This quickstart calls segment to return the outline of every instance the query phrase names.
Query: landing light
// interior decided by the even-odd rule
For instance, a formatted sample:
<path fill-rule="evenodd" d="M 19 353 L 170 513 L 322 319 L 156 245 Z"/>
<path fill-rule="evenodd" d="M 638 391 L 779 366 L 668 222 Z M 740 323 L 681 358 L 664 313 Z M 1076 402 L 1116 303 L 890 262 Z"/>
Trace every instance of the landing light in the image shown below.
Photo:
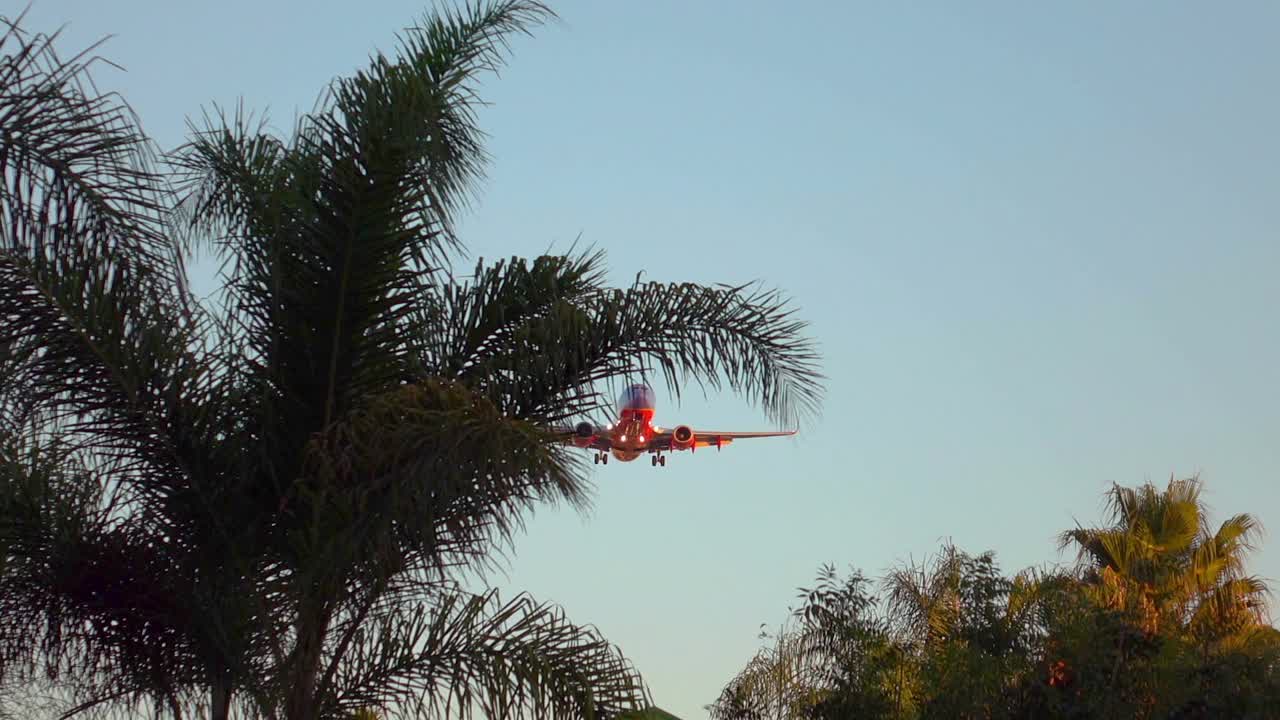
<path fill-rule="evenodd" d="M 620 439 L 621 439 L 621 442 L 625 442 L 627 441 L 627 437 L 626 435 L 622 435 Z"/>

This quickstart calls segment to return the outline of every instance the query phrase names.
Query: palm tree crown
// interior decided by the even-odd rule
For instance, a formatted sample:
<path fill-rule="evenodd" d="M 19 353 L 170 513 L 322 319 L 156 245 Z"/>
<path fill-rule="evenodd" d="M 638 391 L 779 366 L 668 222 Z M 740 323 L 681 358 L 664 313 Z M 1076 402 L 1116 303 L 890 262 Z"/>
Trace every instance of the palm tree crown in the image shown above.
<path fill-rule="evenodd" d="M 1206 641 L 1215 641 L 1265 622 L 1267 588 L 1263 580 L 1245 573 L 1245 560 L 1262 528 L 1251 514 L 1236 514 L 1213 529 L 1209 524 L 1198 477 L 1183 479 L 1171 479 L 1163 492 L 1150 483 L 1134 488 L 1114 486 L 1108 495 L 1110 525 L 1100 528 L 1076 528 L 1062 533 L 1060 540 L 1062 547 L 1075 546 L 1087 579 L 1100 599 L 1109 607 L 1135 612 L 1147 632 L 1155 633 L 1165 625 L 1186 630 Z"/>
<path fill-rule="evenodd" d="M 532 0 L 494 0 L 439 13 L 404 33 L 396 56 L 374 55 L 367 69 L 333 83 L 325 102 L 284 139 L 267 133 L 245 113 L 214 113 L 169 160 L 179 173 L 171 185 L 127 110 L 83 85 L 84 65 L 59 61 L 47 38 L 27 36 L 14 22 L 4 40 L 0 215 L 0 541 L 3 545 L 0 635 L 5 669 L 32 675 L 40 666 L 72 680 L 77 699 L 92 703 L 150 699 L 176 716 L 204 695 L 213 717 L 226 718 L 235 706 L 261 716 L 340 717 L 374 708 L 486 716 L 604 717 L 650 704 L 634 670 L 611 644 L 542 602 L 463 592 L 457 572 L 491 563 L 538 503 L 588 503 L 587 468 L 557 442 L 546 426 L 601 409 L 615 383 L 654 373 L 676 394 L 689 382 L 741 392 L 777 420 L 789 422 L 815 411 L 822 392 L 816 352 L 784 296 L 757 286 L 641 285 L 616 290 L 603 285 L 603 254 L 587 253 L 479 265 L 468 279 L 454 276 L 449 260 L 460 246 L 453 222 L 485 164 L 475 79 L 502 64 L 510 38 L 548 19 L 550 11 Z M 184 261 L 197 248 L 222 260 L 222 292 L 214 304 L 187 294 Z"/>

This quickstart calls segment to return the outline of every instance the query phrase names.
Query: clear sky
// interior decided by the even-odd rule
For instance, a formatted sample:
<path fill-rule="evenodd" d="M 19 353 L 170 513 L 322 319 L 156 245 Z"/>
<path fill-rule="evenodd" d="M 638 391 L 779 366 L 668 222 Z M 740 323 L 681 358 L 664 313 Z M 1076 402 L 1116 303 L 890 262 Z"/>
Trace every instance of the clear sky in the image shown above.
<path fill-rule="evenodd" d="M 723 452 L 673 456 L 665 469 L 614 462 L 596 472 L 596 506 L 588 517 L 550 510 L 537 513 L 500 583 L 558 602 L 579 622 L 595 624 L 637 663 L 662 707 L 693 719 L 753 653 L 760 623 L 776 624 L 821 562 L 854 565 L 873 575 L 948 538 L 969 551 L 995 550 L 1007 571 L 1060 560 L 1053 538 L 1062 529 L 1099 520 L 1105 487 L 1201 472 L 1216 518 L 1247 510 L 1280 529 L 1280 94 L 1280 5 L 1273 2 L 971 3 L 585 2 L 556 2 L 562 21 L 516 43 L 513 63 L 484 92 L 495 105 L 482 113 L 496 161 L 463 233 L 475 256 L 531 255 L 581 239 L 608 251 L 614 280 L 762 281 L 788 290 L 823 347 L 829 391 L 822 420 L 794 440 L 742 442 Z M 423 2 L 37 0 L 26 27 L 46 30 L 69 20 L 66 49 L 114 32 L 103 52 L 128 71 L 99 70 L 100 85 L 123 91 L 159 143 L 170 148 L 184 138 L 184 119 L 215 101 L 265 108 L 284 130 L 333 76 L 351 72 L 425 10 Z M 658 421 L 737 429 L 769 428 L 767 420 L 735 397 L 692 394 L 681 407 L 660 403 Z M 1267 578 L 1280 578 L 1280 547 L 1273 536 L 1252 567 Z"/>

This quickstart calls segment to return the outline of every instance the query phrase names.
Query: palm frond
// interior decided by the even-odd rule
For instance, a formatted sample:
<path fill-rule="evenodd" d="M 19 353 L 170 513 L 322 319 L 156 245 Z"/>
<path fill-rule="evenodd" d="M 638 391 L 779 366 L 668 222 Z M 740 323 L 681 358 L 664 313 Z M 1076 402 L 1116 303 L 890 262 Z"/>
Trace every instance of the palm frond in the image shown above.
<path fill-rule="evenodd" d="M 174 462 L 155 437 L 163 434 L 150 417 L 162 397 L 175 391 L 168 381 L 170 366 L 182 362 L 188 339 L 181 322 L 192 315 L 178 248 L 165 233 L 167 186 L 150 168 L 152 158 L 148 143 L 125 105 L 113 96 L 96 94 L 88 80 L 89 50 L 65 62 L 53 51 L 53 37 L 31 36 L 6 20 L 7 31 L 0 39 L 6 62 L 0 64 L 0 217 L 0 342 L 29 391 L 21 399 L 26 408 L 43 410 L 43 418 L 72 432 L 101 434 L 107 454 L 126 455 L 125 446 L 145 446 L 155 462 Z"/>
<path fill-rule="evenodd" d="M 950 636 L 961 617 L 962 587 L 969 556 L 947 543 L 937 554 L 918 563 L 913 561 L 896 567 L 885 576 L 883 585 L 888 594 L 886 609 L 897 625 L 896 629 L 900 636 L 918 645 L 924 645 Z"/>
<path fill-rule="evenodd" d="M 476 596 L 452 590 L 415 613 L 393 613 L 378 617 L 364 628 L 339 668 L 336 686 L 344 689 L 329 699 L 330 708 L 350 711 L 365 707 L 400 708 L 407 716 L 541 718 L 606 718 L 650 705 L 648 694 L 631 665 L 592 629 L 569 624 L 560 610 L 523 595 L 503 604 L 495 591 Z"/>
<path fill-rule="evenodd" d="M 1246 575 L 1245 561 L 1262 529 L 1254 517 L 1245 513 L 1228 519 L 1215 531 L 1209 527 L 1198 476 L 1182 479 L 1171 478 L 1163 491 L 1149 482 L 1132 489 L 1114 485 L 1108 496 L 1111 526 L 1097 529 L 1076 528 L 1061 535 L 1062 545 L 1075 544 L 1079 546 L 1079 560 L 1093 571 L 1086 576 L 1087 591 L 1107 607 L 1136 613 L 1145 631 L 1152 634 L 1162 627 L 1219 642 L 1225 637 L 1243 632 L 1266 616 L 1266 585 Z"/>
<path fill-rule="evenodd" d="M 541 256 L 530 262 L 518 257 L 486 266 L 481 260 L 468 283 L 449 282 L 431 285 L 424 289 L 428 294 L 422 328 L 427 335 L 422 359 L 424 370 L 443 377 L 465 379 L 470 369 L 490 356 L 525 325 L 546 316 L 562 303 L 575 303 L 602 290 L 604 252 L 595 252 L 571 256 Z"/>
<path fill-rule="evenodd" d="M 187 173 L 189 220 L 197 229 L 224 233 L 221 245 L 233 270 L 228 291 L 237 335 L 244 339 L 248 365 L 261 398 L 257 432 L 267 445 L 265 479 L 280 489 L 298 474 L 302 450 L 311 435 L 343 417 L 359 398 L 384 392 L 412 377 L 411 367 L 420 334 L 405 331 L 419 313 L 421 278 L 441 264 L 453 244 L 448 215 L 477 176 L 483 160 L 473 114 L 475 77 L 498 66 L 506 39 L 550 15 L 540 3 L 507 0 L 436 16 L 406 33 L 396 58 L 374 55 L 367 70 L 336 82 L 324 107 L 303 119 L 289 143 L 266 137 L 241 114 L 229 128 L 224 117 L 211 122 L 174 159 Z"/>
<path fill-rule="evenodd" d="M 391 558 L 391 567 L 400 572 L 407 564 L 438 572 L 457 563 L 484 559 L 510 541 L 520 526 L 522 515 L 535 504 L 564 501 L 582 507 L 587 501 L 587 483 L 577 462 L 563 448 L 548 442 L 546 432 L 538 426 L 503 415 L 492 403 L 458 383 L 432 381 L 406 386 L 364 402 L 349 417 L 320 434 L 309 444 L 306 477 L 315 479 L 312 484 L 302 483 L 294 497 L 302 504 L 290 511 L 307 518 L 320 511 L 323 525 L 310 535 L 320 547 L 309 544 L 297 549 L 299 559 L 310 556 L 320 568 L 339 568 Z M 347 548 L 345 557 L 334 557 L 337 548 Z"/>
<path fill-rule="evenodd" d="M 64 61 L 56 52 L 54 36 L 32 35 L 21 29 L 22 15 L 15 20 L 1 19 L 0 52 L 6 61 L 0 64 L 0 204 L 0 250 L 23 256 L 55 258 L 67 252 L 67 246 L 92 245 L 96 255 L 129 259 L 173 285 L 184 282 L 179 253 L 165 231 L 168 192 L 162 178 L 150 168 L 155 155 L 132 113 L 118 96 L 97 93 L 87 72 L 96 60 L 97 44 Z"/>
<path fill-rule="evenodd" d="M 504 62 L 512 34 L 528 34 L 532 28 L 555 16 L 548 6 L 537 0 L 492 0 L 425 16 L 420 25 L 407 29 L 401 38 L 401 50 L 394 64 L 376 57 L 368 75 L 360 74 L 338 91 L 336 105 L 349 117 L 356 108 L 369 121 L 360 128 L 369 141 L 381 142 L 388 137 L 391 152 L 406 152 L 408 179 L 424 188 L 430 204 L 425 208 L 451 239 L 453 211 L 465 203 L 472 181 L 482 173 L 485 157 L 475 111 L 482 104 L 473 85 L 477 76 L 498 71 Z"/>
<path fill-rule="evenodd" d="M 875 694 L 892 683 L 885 671 L 895 674 L 907 657 L 891 635 L 887 621 L 876 612 L 876 600 L 870 593 L 868 580 L 855 570 L 842 580 L 831 566 L 822 567 L 814 587 L 799 589 L 801 603 L 767 646 L 761 649 L 721 692 L 716 701 L 706 709 L 715 720 L 824 717 L 814 712 L 820 705 L 854 686 Z"/>
<path fill-rule="evenodd" d="M 43 466 L 36 455 L 8 453 L 12 492 L 4 530 L 11 562 L 5 569 L 2 599 L 15 643 L 38 646 L 51 671 L 74 679 L 88 705 L 145 695 L 170 698 L 203 677 L 211 654 L 226 662 L 225 649 L 193 627 L 195 614 L 206 610 L 186 564 L 193 549 L 214 555 L 227 546 L 199 529 L 218 522 L 219 451 L 235 456 L 235 420 L 211 398 L 230 399 L 222 354 L 203 352 L 207 317 L 186 291 L 181 247 L 166 230 L 170 190 L 154 170 L 150 146 L 127 107 L 116 96 L 98 94 L 88 79 L 89 50 L 65 62 L 52 49 L 53 37 L 29 36 L 7 20 L 0 74 L 0 179 L 0 345 L 5 373 L 0 380 L 0 442 L 45 444 L 56 464 Z M 205 581 L 219 573 L 205 567 Z"/>
<path fill-rule="evenodd" d="M 74 451 L 57 443 L 42 447 L 9 441 L 0 450 L 0 542 L 5 552 L 4 587 L 0 595 L 0 654 L 20 678 L 60 677 L 82 697 L 143 696 L 165 687 L 174 690 L 191 679 L 183 674 L 191 671 L 189 633 L 185 633 L 188 604 L 167 583 L 174 575 L 170 554 L 163 552 L 156 538 L 138 537 L 138 531 L 113 519 L 91 469 L 77 464 Z"/>
<path fill-rule="evenodd" d="M 803 335 L 807 324 L 794 318 L 794 310 L 780 293 L 753 285 L 736 287 L 646 283 L 624 290 L 581 291 L 574 283 L 548 284 L 546 289 L 563 293 L 557 300 L 545 296 L 534 312 L 525 311 L 523 289 L 505 278 L 523 271 L 515 264 L 507 274 L 481 275 L 481 283 L 455 291 L 450 307 L 472 315 L 509 319 L 502 328 L 483 336 L 482 353 L 471 353 L 465 360 L 461 378 L 484 391 L 510 413 L 552 422 L 597 411 L 606 406 L 611 385 L 658 374 L 677 398 L 690 381 L 706 390 L 727 386 L 755 403 L 776 421 L 788 425 L 813 416 L 821 399 L 822 381 L 815 344 Z M 510 293 L 492 292 L 504 286 L 514 288 Z M 579 270 L 570 262 L 565 274 Z"/>
<path fill-rule="evenodd" d="M 764 720 L 768 718 L 797 718 L 805 716 L 803 712 L 824 686 L 813 679 L 807 671 L 816 668 L 805 660 L 810 656 L 800 651 L 796 635 L 783 631 L 776 639 L 774 643 L 758 652 L 747 664 L 722 690 L 716 701 L 707 708 L 709 716 L 717 720 Z"/>
<path fill-rule="evenodd" d="M 192 238 L 213 241 L 216 255 L 225 256 L 235 252 L 237 243 L 253 241 L 246 234 L 254 231 L 261 232 L 269 228 L 255 226 L 269 214 L 269 200 L 275 192 L 277 184 L 288 181 L 284 164 L 289 150 L 283 141 L 267 133 L 265 117 L 257 120 L 240 105 L 232 116 L 216 105 L 213 112 L 205 112 L 200 125 L 187 121 L 191 139 L 167 158 L 177 172 L 177 217 L 179 229 L 196 231 Z"/>
<path fill-rule="evenodd" d="M 494 595 L 468 597 L 449 584 L 457 571 L 486 567 L 505 551 L 536 503 L 587 504 L 589 486 L 580 459 L 552 441 L 545 425 L 598 408 L 610 383 L 660 373 L 676 396 L 690 384 L 741 391 L 781 423 L 815 414 L 822 391 L 816 349 L 786 298 L 758 286 L 636 285 L 623 291 L 604 288 L 600 253 L 482 265 L 469 283 L 453 281 L 447 263 L 459 247 L 452 222 L 485 167 L 475 82 L 505 60 L 508 39 L 553 16 L 532 0 L 496 0 L 436 14 L 403 34 L 399 51 L 340 81 L 287 140 L 273 137 L 245 113 L 213 113 L 171 160 L 183 175 L 183 198 L 172 216 L 169 186 L 151 170 L 150 148 L 124 104 L 88 88 L 86 54 L 62 63 L 49 43 L 7 24 L 0 104 L 0 547 L 0 666 L 85 672 L 73 698 L 78 707 L 108 713 L 139 707 L 176 713 L 212 688 L 214 705 L 247 707 L 299 717 L 403 701 L 430 714 L 553 717 L 607 716 L 648 704 L 634 671 L 593 629 L 573 626 L 556 609 L 525 598 L 503 605 Z M 206 241 L 224 263 L 223 316 L 209 315 L 186 291 L 182 257 Z M 824 609 L 836 615 L 854 615 L 849 594 L 836 591 Z M 818 646 L 796 641 L 786 656 L 817 658 Z"/>

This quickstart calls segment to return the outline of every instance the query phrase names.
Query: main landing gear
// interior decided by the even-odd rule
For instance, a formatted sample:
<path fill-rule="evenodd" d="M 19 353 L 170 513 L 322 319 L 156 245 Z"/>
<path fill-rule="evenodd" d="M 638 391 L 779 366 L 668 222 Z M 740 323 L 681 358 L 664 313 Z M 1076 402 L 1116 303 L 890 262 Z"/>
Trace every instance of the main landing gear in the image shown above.
<path fill-rule="evenodd" d="M 607 453 L 599 452 L 595 454 L 594 459 L 595 464 L 607 464 L 609 457 Z"/>
<path fill-rule="evenodd" d="M 657 467 L 655 466 L 660 466 L 665 467 L 666 463 L 666 457 L 656 454 L 651 457 L 651 465 Z"/>

